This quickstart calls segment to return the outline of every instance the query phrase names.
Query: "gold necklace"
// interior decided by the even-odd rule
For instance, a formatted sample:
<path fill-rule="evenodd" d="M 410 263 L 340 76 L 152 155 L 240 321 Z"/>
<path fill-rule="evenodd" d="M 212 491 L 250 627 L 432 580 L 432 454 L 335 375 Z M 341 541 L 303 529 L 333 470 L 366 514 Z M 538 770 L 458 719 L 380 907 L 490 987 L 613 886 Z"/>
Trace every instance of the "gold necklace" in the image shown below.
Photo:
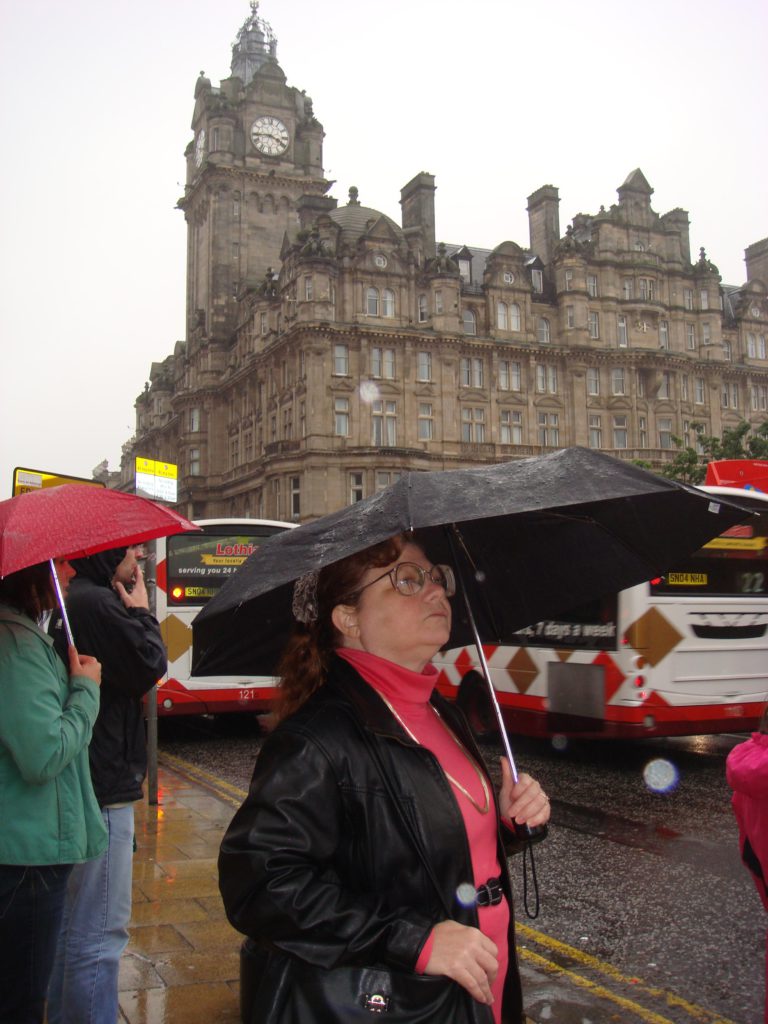
<path fill-rule="evenodd" d="M 450 782 L 459 792 L 463 794 L 473 807 L 482 815 L 487 814 L 490 808 L 490 794 L 484 774 L 454 732 L 447 726 L 439 712 L 432 704 L 429 705 L 443 727 L 456 744 L 477 775 L 482 787 L 484 798 L 484 805 L 482 806 L 477 802 L 465 787 L 452 776 L 441 766 L 444 773 Z M 377 689 L 379 695 L 409 737 L 418 745 L 422 745 L 388 699 Z"/>

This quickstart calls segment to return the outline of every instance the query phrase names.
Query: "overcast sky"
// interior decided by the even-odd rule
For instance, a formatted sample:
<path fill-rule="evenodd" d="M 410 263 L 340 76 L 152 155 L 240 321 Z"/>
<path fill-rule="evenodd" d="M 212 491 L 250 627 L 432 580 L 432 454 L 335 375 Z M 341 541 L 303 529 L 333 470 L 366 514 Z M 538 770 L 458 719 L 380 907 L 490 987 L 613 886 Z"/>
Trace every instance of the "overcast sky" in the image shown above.
<path fill-rule="evenodd" d="M 507 238 L 528 246 L 527 196 L 544 183 L 559 187 L 561 233 L 577 212 L 591 213 L 616 201 L 616 188 L 638 166 L 655 190 L 651 205 L 660 214 L 678 206 L 690 211 L 692 254 L 703 245 L 727 283 L 744 283 L 743 248 L 768 235 L 766 99 L 768 95 L 768 4 L 763 0 L 645 0 L 642 4 L 601 0 L 474 0 L 466 5 L 452 0 L 262 0 L 260 11 L 278 38 L 278 59 L 291 85 L 306 90 L 325 129 L 324 166 L 340 205 L 355 184 L 362 202 L 400 220 L 399 189 L 420 170 L 435 174 L 438 238 L 491 249 Z M 14 465 L 87 476 L 102 459 L 118 469 L 122 443 L 135 432 L 134 404 L 154 361 L 162 361 L 184 335 L 186 222 L 175 204 L 183 189 L 195 80 L 202 69 L 215 85 L 230 74 L 231 44 L 250 9 L 246 0 L 0 0 L 0 112 L 3 147 L 0 196 L 0 324 L 5 368 L 0 375 L 0 496 L 9 495 Z"/>

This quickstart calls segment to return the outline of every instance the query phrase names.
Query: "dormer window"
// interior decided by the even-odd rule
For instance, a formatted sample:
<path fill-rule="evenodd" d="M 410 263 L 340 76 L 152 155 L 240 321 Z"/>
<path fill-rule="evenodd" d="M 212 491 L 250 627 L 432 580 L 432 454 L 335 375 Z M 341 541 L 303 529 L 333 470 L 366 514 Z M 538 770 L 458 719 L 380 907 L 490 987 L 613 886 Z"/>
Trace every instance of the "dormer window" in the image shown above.
<path fill-rule="evenodd" d="M 469 259 L 465 258 L 459 258 L 458 261 L 459 272 L 462 279 L 467 284 L 471 283 L 471 263 Z"/>
<path fill-rule="evenodd" d="M 543 291 L 543 272 L 539 269 L 532 269 L 531 274 L 532 286 L 534 291 L 539 293 Z"/>

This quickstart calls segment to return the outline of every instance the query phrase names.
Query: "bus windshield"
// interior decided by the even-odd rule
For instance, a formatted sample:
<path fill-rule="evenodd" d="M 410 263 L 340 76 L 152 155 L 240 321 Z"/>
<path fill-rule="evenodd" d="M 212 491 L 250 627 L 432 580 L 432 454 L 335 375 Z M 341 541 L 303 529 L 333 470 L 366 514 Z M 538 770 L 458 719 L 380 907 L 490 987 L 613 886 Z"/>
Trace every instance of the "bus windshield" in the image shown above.
<path fill-rule="evenodd" d="M 180 606 L 203 605 L 215 595 L 230 575 L 272 535 L 283 530 L 280 526 L 255 523 L 250 525 L 220 523 L 204 525 L 202 533 L 179 534 L 169 537 L 167 543 L 167 597 L 169 605 Z"/>
<path fill-rule="evenodd" d="M 651 581 L 651 594 L 659 596 L 683 596 L 696 597 L 748 595 L 754 597 L 768 597 L 768 522 L 762 517 L 748 523 L 735 526 L 700 549 L 690 557 L 679 562 L 662 576 Z"/>

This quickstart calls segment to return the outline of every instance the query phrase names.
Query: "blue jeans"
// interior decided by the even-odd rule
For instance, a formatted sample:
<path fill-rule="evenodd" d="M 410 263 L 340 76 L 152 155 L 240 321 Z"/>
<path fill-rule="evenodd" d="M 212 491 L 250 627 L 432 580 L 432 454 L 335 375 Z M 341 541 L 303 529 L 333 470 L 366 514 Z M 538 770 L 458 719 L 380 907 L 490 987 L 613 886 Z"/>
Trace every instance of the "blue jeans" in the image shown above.
<path fill-rule="evenodd" d="M 108 848 L 98 859 L 74 866 L 67 890 L 63 920 L 49 992 L 48 1024 L 115 1024 L 118 1018 L 118 977 L 120 957 L 128 941 L 127 928 L 131 914 L 134 813 L 133 804 L 124 807 L 101 809 L 109 836 Z"/>
<path fill-rule="evenodd" d="M 6 1024 L 43 1024 L 46 995 L 54 959 L 71 864 L 34 867 L 1 865 L 0 870 L 0 1022 Z"/>

